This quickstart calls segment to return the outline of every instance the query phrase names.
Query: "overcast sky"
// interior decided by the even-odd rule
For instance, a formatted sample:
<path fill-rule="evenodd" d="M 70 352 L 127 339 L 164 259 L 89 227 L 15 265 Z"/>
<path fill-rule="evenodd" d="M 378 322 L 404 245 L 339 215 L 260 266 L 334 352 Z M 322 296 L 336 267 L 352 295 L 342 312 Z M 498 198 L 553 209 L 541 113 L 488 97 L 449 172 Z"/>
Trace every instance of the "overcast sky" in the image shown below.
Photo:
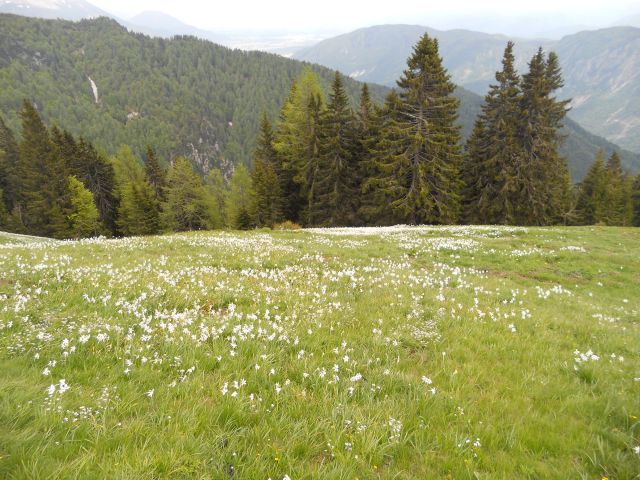
<path fill-rule="evenodd" d="M 476 0 L 354 0 L 324 0 L 318 1 L 288 0 L 90 0 L 94 5 L 126 18 L 146 10 L 163 11 L 189 24 L 202 28 L 218 30 L 344 31 L 366 26 L 384 23 L 411 23 L 443 28 L 463 27 L 467 28 L 484 26 L 483 30 L 490 30 L 506 24 L 514 24 L 523 17 L 536 17 L 553 29 L 555 24 L 606 26 L 625 15 L 640 13 L 640 0 Z M 558 21 L 552 21 L 550 17 L 557 17 Z"/>

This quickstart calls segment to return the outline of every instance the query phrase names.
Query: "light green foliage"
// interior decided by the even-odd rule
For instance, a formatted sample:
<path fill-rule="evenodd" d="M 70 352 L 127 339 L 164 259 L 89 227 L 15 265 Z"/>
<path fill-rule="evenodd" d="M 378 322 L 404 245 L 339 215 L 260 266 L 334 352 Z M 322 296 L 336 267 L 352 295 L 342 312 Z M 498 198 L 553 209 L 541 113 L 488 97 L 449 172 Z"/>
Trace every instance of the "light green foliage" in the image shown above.
<path fill-rule="evenodd" d="M 229 182 L 227 196 L 225 202 L 226 207 L 227 223 L 231 228 L 248 229 L 251 225 L 252 198 L 253 193 L 251 176 L 248 171 L 242 164 L 235 168 L 233 173 Z"/>
<path fill-rule="evenodd" d="M 167 177 L 167 182 L 165 190 L 165 200 L 162 205 L 162 215 L 165 225 L 172 231 L 196 230 L 213 228 L 218 223 L 215 200 L 204 187 L 201 179 L 194 170 L 190 162 L 185 157 L 178 157 L 169 170 Z"/>
<path fill-rule="evenodd" d="M 637 273 L 640 269 L 640 230 L 605 227 L 547 228 L 469 227 L 437 227 L 261 232 L 199 232 L 153 237 L 67 242 L 0 234 L 0 479 L 138 478 L 341 479 L 636 479 L 640 468 L 638 371 L 640 367 Z"/>
<path fill-rule="evenodd" d="M 93 194 L 85 187 L 83 183 L 73 176 L 67 177 L 70 196 L 71 210 L 70 208 L 69 218 L 71 222 L 71 230 L 73 237 L 78 238 L 96 236 L 99 232 L 101 228 L 99 214 L 95 204 Z"/>
<path fill-rule="evenodd" d="M 227 191 L 223 175 L 221 170 L 213 168 L 208 172 L 204 179 L 204 184 L 207 191 L 213 198 L 214 202 L 213 207 L 213 212 L 215 221 L 214 228 L 221 228 L 226 226 L 226 203 Z"/>

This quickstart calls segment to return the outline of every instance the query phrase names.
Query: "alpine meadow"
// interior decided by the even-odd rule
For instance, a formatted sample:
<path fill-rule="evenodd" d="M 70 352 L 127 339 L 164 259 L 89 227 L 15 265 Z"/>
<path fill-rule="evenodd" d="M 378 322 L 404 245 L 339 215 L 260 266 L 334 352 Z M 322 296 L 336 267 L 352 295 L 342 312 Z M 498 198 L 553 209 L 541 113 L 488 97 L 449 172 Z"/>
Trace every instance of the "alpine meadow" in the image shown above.
<path fill-rule="evenodd" d="M 380 6 L 330 1 L 312 16 L 279 0 L 267 5 L 251 0 L 216 6 L 189 0 L 179 6 L 163 0 L 144 12 L 145 0 L 5 0 L 0 6 L 0 479 L 555 479 L 640 480 L 640 151 L 634 151 L 639 116 L 636 7 L 627 1 L 509 6 L 488 0 L 481 10 L 468 0 L 430 6 L 399 0 L 382 26 Z M 358 78 L 385 78 L 385 86 L 359 82 Z M 459 86 L 457 82 L 484 90 L 484 98 Z M 410 37 L 414 43 L 407 58 L 399 57 Z M 313 58 L 324 66 L 294 59 Z"/>

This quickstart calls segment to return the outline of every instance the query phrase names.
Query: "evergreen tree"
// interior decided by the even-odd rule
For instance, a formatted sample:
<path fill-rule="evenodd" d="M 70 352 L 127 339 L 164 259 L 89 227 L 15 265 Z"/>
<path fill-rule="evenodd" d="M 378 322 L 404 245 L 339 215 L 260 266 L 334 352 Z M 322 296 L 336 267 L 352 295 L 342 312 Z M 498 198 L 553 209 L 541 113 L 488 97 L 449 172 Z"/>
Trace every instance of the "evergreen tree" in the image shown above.
<path fill-rule="evenodd" d="M 404 121 L 403 107 L 402 102 L 396 91 L 392 90 L 388 95 L 379 117 L 379 136 L 371 150 L 372 159 L 369 169 L 369 175 L 363 180 L 362 191 L 366 202 L 360 210 L 370 224 L 385 225 L 406 221 L 406 216 L 401 213 L 396 204 L 407 192 L 406 179 L 410 177 L 412 165 L 410 159 L 405 153 L 405 145 L 408 132 L 407 125 Z"/>
<path fill-rule="evenodd" d="M 220 169 L 214 168 L 207 173 L 204 181 L 206 190 L 213 200 L 213 205 L 214 223 L 213 228 L 222 228 L 226 226 L 226 206 L 225 204 L 228 193 L 225 184 L 224 177 Z"/>
<path fill-rule="evenodd" d="M 462 168 L 464 186 L 463 195 L 463 220 L 467 223 L 501 224 L 514 222 L 514 193 L 518 191 L 520 179 L 516 167 L 520 149 L 518 143 L 518 123 L 520 96 L 519 77 L 514 67 L 513 42 L 508 42 L 502 61 L 502 70 L 496 73 L 496 84 L 491 86 L 466 147 L 466 153 Z"/>
<path fill-rule="evenodd" d="M 640 173 L 635 179 L 633 183 L 632 190 L 632 209 L 633 213 L 632 218 L 632 225 L 640 228 Z"/>
<path fill-rule="evenodd" d="M 557 149 L 561 138 L 559 132 L 569 101 L 559 101 L 552 95 L 563 85 L 557 56 L 552 52 L 545 58 L 541 47 L 529 62 L 529 72 L 522 77 L 522 95 L 520 103 L 519 140 L 522 149 L 516 165 L 518 190 L 515 194 L 513 205 L 515 223 L 531 225 L 544 225 L 563 221 L 569 207 L 570 187 L 569 175 L 565 160 L 559 155 Z"/>
<path fill-rule="evenodd" d="M 114 169 L 117 186 L 118 208 L 117 227 L 120 234 L 128 236 L 135 235 L 150 235 L 160 232 L 162 228 L 160 214 L 160 203 L 156 196 L 156 192 L 148 182 L 142 168 L 128 146 L 122 146 L 114 160 Z"/>
<path fill-rule="evenodd" d="M 70 225 L 66 213 L 69 207 L 69 195 L 67 177 L 67 167 L 50 137 L 49 132 L 32 104 L 25 99 L 21 112 L 22 126 L 22 140 L 19 145 L 19 196 L 21 219 L 27 232 L 32 234 L 60 238 L 67 238 L 70 234 Z"/>
<path fill-rule="evenodd" d="M 154 189 L 156 193 L 156 197 L 161 200 L 164 198 L 164 190 L 166 183 L 166 175 L 164 170 L 160 165 L 156 157 L 154 150 L 149 146 L 147 146 L 145 164 L 145 173 L 148 181 Z"/>
<path fill-rule="evenodd" d="M 607 208 L 608 184 L 606 168 L 604 161 L 604 153 L 600 151 L 585 178 L 580 185 L 576 207 L 577 217 L 580 224 L 589 225 L 605 222 L 605 213 Z"/>
<path fill-rule="evenodd" d="M 266 114 L 262 115 L 261 126 L 254 158 L 253 168 L 251 173 L 253 198 L 252 203 L 252 210 L 256 225 L 260 227 L 265 226 L 271 227 L 275 224 L 283 220 L 283 210 L 284 200 L 278 175 L 276 169 L 278 164 L 277 159 L 277 152 L 273 146 L 274 134 Z"/>
<path fill-rule="evenodd" d="M 311 69 L 306 66 L 296 81 L 282 110 L 276 132 L 274 145 L 279 159 L 279 166 L 276 170 L 281 172 L 282 192 L 287 201 L 284 209 L 285 218 L 294 221 L 300 220 L 308 224 L 313 223 L 312 215 L 317 198 L 316 185 L 319 160 L 320 138 L 320 118 L 324 103 L 323 93 L 317 77 Z"/>
<path fill-rule="evenodd" d="M 458 101 L 453 95 L 455 89 L 438 53 L 438 42 L 425 34 L 418 42 L 407 62 L 408 66 L 399 81 L 401 108 L 401 118 L 386 123 L 385 128 L 393 129 L 382 134 L 383 139 L 378 148 L 389 142 L 392 150 L 377 162 L 382 177 L 395 173 L 395 178 L 385 189 L 391 196 L 391 208 L 401 220 L 415 224 L 424 223 L 453 223 L 458 217 L 460 204 L 459 200 L 460 128 L 456 125 Z"/>
<path fill-rule="evenodd" d="M 608 225 L 615 225 L 619 226 L 630 225 L 632 220 L 632 208 L 630 200 L 631 194 L 631 181 L 624 173 L 622 167 L 620 158 L 617 152 L 613 152 L 607 161 L 606 168 L 607 196 L 603 212 L 604 222 Z"/>
<path fill-rule="evenodd" d="M 190 162 L 185 157 L 178 157 L 169 170 L 167 177 L 165 192 L 165 199 L 162 209 L 165 224 L 170 230 L 177 231 L 196 230 L 213 228 L 215 222 L 214 215 L 214 200 L 204 187 L 200 178 L 194 170 Z"/>
<path fill-rule="evenodd" d="M 375 175 L 375 151 L 380 131 L 382 119 L 382 112 L 371 100 L 368 84 L 362 86 L 360 104 L 355 117 L 356 129 L 355 157 L 357 177 L 356 181 L 358 193 L 358 198 L 356 224 L 373 224 L 375 212 L 377 208 L 375 195 L 372 189 L 367 187 L 367 181 Z"/>
<path fill-rule="evenodd" d="M 72 176 L 68 177 L 70 195 L 71 209 L 69 215 L 72 227 L 72 235 L 76 238 L 83 238 L 97 235 L 101 228 L 98 211 L 95 205 L 93 194 L 79 180 Z"/>
<path fill-rule="evenodd" d="M 225 201 L 227 218 L 227 223 L 231 228 L 240 229 L 246 229 L 250 227 L 251 219 L 250 213 L 254 196 L 252 192 L 252 183 L 250 174 L 243 165 L 238 165 L 234 170 L 229 183 L 229 187 L 227 197 Z M 247 222 L 247 215 L 250 221 Z"/>
<path fill-rule="evenodd" d="M 0 116 L 0 189 L 4 192 L 0 197 L 0 201 L 4 206 L 8 215 L 18 203 L 18 188 L 19 184 L 18 171 L 18 146 L 13 133 L 6 125 Z"/>
<path fill-rule="evenodd" d="M 103 224 L 112 235 L 116 229 L 117 201 L 114 192 L 116 187 L 113 166 L 107 158 L 99 153 L 91 143 L 82 138 L 78 141 L 67 131 L 63 131 L 54 126 L 51 130 L 51 137 L 67 167 L 69 174 L 74 176 L 82 182 L 92 193 Z"/>
<path fill-rule="evenodd" d="M 310 206 L 310 224 L 319 224 L 329 226 L 342 226 L 354 224 L 357 207 L 357 198 L 359 193 L 357 165 L 354 156 L 356 147 L 354 117 L 344 88 L 341 74 L 336 72 L 329 103 L 321 118 L 321 143 L 318 168 L 316 179 L 317 202 Z"/>

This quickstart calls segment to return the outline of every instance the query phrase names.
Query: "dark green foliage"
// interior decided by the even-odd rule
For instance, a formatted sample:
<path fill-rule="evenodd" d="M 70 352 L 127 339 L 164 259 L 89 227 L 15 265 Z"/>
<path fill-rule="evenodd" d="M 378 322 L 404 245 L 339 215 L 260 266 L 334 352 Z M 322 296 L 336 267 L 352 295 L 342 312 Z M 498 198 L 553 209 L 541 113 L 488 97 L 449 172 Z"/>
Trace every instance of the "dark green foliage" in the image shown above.
<path fill-rule="evenodd" d="M 344 88 L 341 73 L 336 73 L 326 110 L 322 114 L 320 124 L 321 138 L 316 190 L 317 202 L 309 208 L 314 208 L 309 223 L 327 226 L 339 226 L 354 225 L 358 206 L 357 201 L 359 192 L 357 162 L 354 157 L 356 148 L 355 129 L 355 119 Z"/>
<path fill-rule="evenodd" d="M 502 62 L 503 69 L 496 73 L 497 84 L 491 86 L 468 142 L 462 173 L 464 184 L 463 219 L 466 223 L 503 224 L 513 223 L 515 216 L 515 195 L 521 187 L 518 173 L 516 169 L 518 157 L 521 153 L 518 141 L 518 123 L 520 95 L 519 78 L 514 68 L 513 43 L 509 42 L 505 50 Z"/>
<path fill-rule="evenodd" d="M 165 225 L 172 231 L 198 230 L 211 228 L 214 223 L 213 214 L 213 200 L 204 187 L 201 179 L 194 170 L 191 164 L 186 158 L 178 157 L 169 170 L 165 191 L 165 201 L 162 208 L 162 212 Z"/>
<path fill-rule="evenodd" d="M 633 210 L 632 225 L 640 228 L 640 175 L 638 175 L 633 183 L 632 192 L 632 206 Z"/>
<path fill-rule="evenodd" d="M 247 214 L 249 218 L 248 222 L 251 223 L 251 216 L 252 202 L 255 197 L 252 186 L 252 181 L 250 173 L 242 164 L 235 168 L 230 180 L 226 193 L 225 206 L 227 218 L 227 225 L 233 228 L 240 229 L 245 229 L 252 225 L 247 225 Z"/>
<path fill-rule="evenodd" d="M 12 131 L 7 126 L 1 116 L 0 119 L 0 189 L 4 192 L 0 197 L 0 201 L 7 212 L 11 212 L 16 204 L 18 196 L 17 188 L 18 186 L 18 146 Z"/>
<path fill-rule="evenodd" d="M 114 234 L 116 230 L 117 201 L 114 195 L 115 185 L 115 178 L 112 165 L 106 157 L 99 153 L 95 147 L 82 137 L 77 142 L 68 131 L 62 131 L 55 127 L 51 129 L 52 140 L 56 145 L 63 161 L 67 165 L 68 172 L 82 182 L 92 193 L 100 215 L 100 220 L 106 228 L 109 234 Z"/>
<path fill-rule="evenodd" d="M 604 160 L 602 152 L 599 152 L 592 166 L 580 186 L 576 208 L 578 220 L 581 224 L 595 224 L 603 222 L 607 198 L 607 174 Z"/>
<path fill-rule="evenodd" d="M 517 158 L 516 170 L 518 174 L 518 190 L 515 194 L 514 205 L 514 222 L 518 224 L 535 225 L 545 225 L 563 221 L 569 208 L 568 201 L 570 189 L 569 176 L 565 160 L 558 154 L 558 147 L 561 139 L 559 134 L 569 101 L 559 101 L 552 95 L 563 86 L 557 56 L 552 52 L 546 58 L 540 48 L 529 64 L 529 71 L 522 78 L 522 96 L 520 101 L 519 140 L 521 151 Z"/>
<path fill-rule="evenodd" d="M 272 227 L 283 220 L 283 209 L 284 201 L 277 169 L 279 164 L 277 158 L 277 153 L 273 145 L 274 141 L 274 133 L 266 114 L 263 114 L 260 132 L 257 143 L 252 172 L 251 171 L 253 197 L 252 208 L 255 224 L 259 227 L 267 226 Z"/>
<path fill-rule="evenodd" d="M 166 174 L 164 170 L 160 165 L 156 157 L 154 150 L 149 146 L 147 146 L 145 164 L 145 173 L 147 180 L 154 190 L 157 198 L 161 200 L 164 198 L 164 189 L 166 185 Z"/>
<path fill-rule="evenodd" d="M 442 64 L 438 51 L 438 42 L 426 35 L 419 41 L 407 63 L 408 67 L 398 82 L 400 90 L 398 108 L 392 107 L 400 114 L 384 124 L 380 143 L 377 148 L 380 156 L 377 160 L 377 179 L 368 183 L 383 189 L 395 217 L 401 221 L 412 223 L 451 223 L 457 220 L 459 212 L 459 197 L 460 129 L 456 124 L 458 101 L 452 94 L 455 88 Z"/>
<path fill-rule="evenodd" d="M 19 219 L 27 232 L 37 235 L 61 238 L 69 236 L 71 227 L 67 217 L 69 206 L 69 192 L 67 186 L 68 167 L 60 156 L 60 152 L 51 140 L 48 130 L 34 107 L 29 101 L 25 100 L 21 111 L 22 125 L 22 139 L 19 145 L 19 165 L 18 169 L 19 185 L 18 203 Z"/>
<path fill-rule="evenodd" d="M 623 172 L 619 156 L 614 152 L 605 165 L 603 152 L 599 152 L 585 179 L 579 186 L 576 207 L 576 214 L 578 223 L 586 225 L 593 224 L 602 224 L 614 226 L 626 226 L 633 225 L 634 219 L 634 213 L 633 178 Z"/>

